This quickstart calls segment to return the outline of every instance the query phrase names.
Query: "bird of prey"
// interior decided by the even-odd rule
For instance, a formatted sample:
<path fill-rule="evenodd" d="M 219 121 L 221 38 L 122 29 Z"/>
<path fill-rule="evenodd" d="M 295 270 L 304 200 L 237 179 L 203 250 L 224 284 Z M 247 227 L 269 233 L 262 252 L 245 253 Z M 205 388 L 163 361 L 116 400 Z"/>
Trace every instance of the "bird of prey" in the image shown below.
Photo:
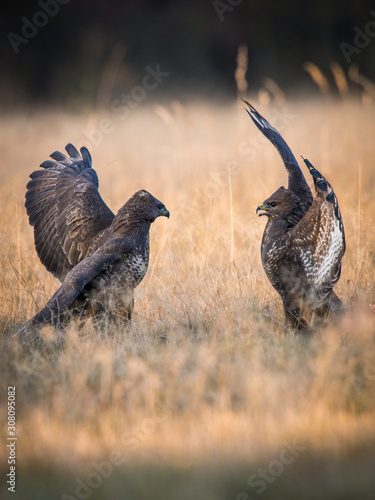
<path fill-rule="evenodd" d="M 119 318 L 130 321 L 134 305 L 134 288 L 141 282 L 147 270 L 149 259 L 149 232 L 151 223 L 158 217 L 170 215 L 164 204 L 145 190 L 137 191 L 114 215 L 102 199 L 98 190 L 98 177 L 92 166 L 91 156 L 87 148 L 82 147 L 79 152 L 71 143 L 65 147 L 68 156 L 57 151 L 51 154 L 51 159 L 41 163 L 42 168 L 32 173 L 27 188 L 25 205 L 30 225 L 34 227 L 34 237 L 36 250 L 42 263 L 62 284 L 43 309 L 34 316 L 23 328 L 37 327 L 47 323 L 59 328 L 72 316 L 93 316 L 97 318 L 106 315 L 113 319 Z"/>
<path fill-rule="evenodd" d="M 252 105 L 245 101 L 247 106 L 246 110 L 256 126 L 278 150 L 288 174 L 288 188 L 281 187 L 266 200 L 257 207 L 256 212 L 268 219 L 263 235 L 261 247 L 261 256 L 263 267 L 269 280 L 281 297 L 285 312 L 286 327 L 297 332 L 308 332 L 315 318 L 326 318 L 333 312 L 340 312 L 343 308 L 342 303 L 333 290 L 340 277 L 342 260 L 345 252 L 345 239 L 343 223 L 337 199 L 332 187 L 325 178 L 307 159 L 303 159 L 313 179 L 315 191 L 315 199 L 292 152 L 280 134 L 257 111 Z"/>

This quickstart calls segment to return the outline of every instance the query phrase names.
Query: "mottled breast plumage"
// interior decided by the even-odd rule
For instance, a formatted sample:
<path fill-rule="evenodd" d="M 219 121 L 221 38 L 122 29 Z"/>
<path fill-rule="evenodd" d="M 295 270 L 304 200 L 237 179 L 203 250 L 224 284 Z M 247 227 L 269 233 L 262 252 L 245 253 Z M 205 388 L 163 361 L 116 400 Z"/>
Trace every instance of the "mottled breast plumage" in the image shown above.
<path fill-rule="evenodd" d="M 286 323 L 296 329 L 305 329 L 313 313 L 327 315 L 331 311 L 339 311 L 343 306 L 333 290 L 340 277 L 342 259 L 345 252 L 345 237 L 341 214 L 336 196 L 332 187 L 321 173 L 313 167 L 308 160 L 304 161 L 313 179 L 316 197 L 313 197 L 295 157 L 279 133 L 247 102 L 248 107 L 247 111 L 257 127 L 278 150 L 288 173 L 288 188 L 281 187 L 259 206 L 256 211 L 262 211 L 259 215 L 267 217 L 267 222 L 263 236 L 261 248 L 262 263 L 268 278 L 282 299 L 286 317 Z"/>

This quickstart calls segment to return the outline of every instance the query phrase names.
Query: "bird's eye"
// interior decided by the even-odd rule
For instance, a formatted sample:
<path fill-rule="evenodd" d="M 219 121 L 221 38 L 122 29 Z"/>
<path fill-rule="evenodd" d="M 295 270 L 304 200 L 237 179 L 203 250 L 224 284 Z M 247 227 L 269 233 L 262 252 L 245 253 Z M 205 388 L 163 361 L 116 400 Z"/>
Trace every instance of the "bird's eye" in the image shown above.
<path fill-rule="evenodd" d="M 271 208 L 272 207 L 275 207 L 277 204 L 278 203 L 274 201 L 270 203 Z"/>
<path fill-rule="evenodd" d="M 160 202 L 157 206 L 158 209 L 162 209 L 164 205 L 161 203 Z"/>

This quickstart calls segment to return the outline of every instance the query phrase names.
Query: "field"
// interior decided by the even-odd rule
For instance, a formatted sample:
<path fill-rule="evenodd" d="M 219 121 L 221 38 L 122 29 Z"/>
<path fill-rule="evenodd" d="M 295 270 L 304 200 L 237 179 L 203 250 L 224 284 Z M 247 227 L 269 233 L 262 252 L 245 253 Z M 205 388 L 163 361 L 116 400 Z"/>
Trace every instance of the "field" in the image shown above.
<path fill-rule="evenodd" d="M 16 386 L 17 472 L 16 498 L 29 499 L 203 499 L 207 500 L 302 499 L 372 499 L 375 489 L 375 316 L 368 306 L 375 302 L 375 140 L 374 106 L 355 100 L 298 101 L 266 106 L 250 98 L 259 111 L 275 123 L 294 152 L 309 159 L 333 184 L 343 215 L 347 244 L 341 279 L 335 290 L 348 308 L 341 322 L 327 324 L 308 339 L 284 333 L 282 303 L 266 278 L 260 261 L 260 246 L 265 220 L 256 216 L 255 207 L 288 179 L 275 148 L 264 140 L 242 108 L 235 103 L 147 103 L 135 109 L 124 120 L 83 111 L 75 115 L 52 109 L 28 110 L 0 117 L 1 272 L 0 277 L 1 377 L 1 498 L 8 498 L 6 476 L 9 472 L 6 421 L 7 386 Z M 24 207 L 24 196 L 28 175 L 55 150 L 62 150 L 67 142 L 90 148 L 103 198 L 114 212 L 138 189 L 145 188 L 165 203 L 172 217 L 157 219 L 151 229 L 151 256 L 148 274 L 137 290 L 133 325 L 126 330 L 105 327 L 98 333 L 89 323 L 80 331 L 72 324 L 62 339 L 46 328 L 39 349 L 21 346 L 13 334 L 42 307 L 59 286 L 38 261 Z"/>

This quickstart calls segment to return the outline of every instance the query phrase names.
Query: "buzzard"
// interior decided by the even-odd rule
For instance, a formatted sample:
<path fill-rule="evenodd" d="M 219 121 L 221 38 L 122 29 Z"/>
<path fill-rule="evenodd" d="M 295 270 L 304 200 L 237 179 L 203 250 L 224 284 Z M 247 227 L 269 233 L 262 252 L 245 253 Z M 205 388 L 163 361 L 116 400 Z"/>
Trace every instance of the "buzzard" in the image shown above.
<path fill-rule="evenodd" d="M 308 331 L 314 317 L 326 318 L 333 312 L 340 312 L 343 308 L 342 303 L 333 290 L 340 277 L 342 260 L 345 252 L 345 239 L 343 223 L 337 199 L 332 187 L 325 178 L 307 159 L 303 159 L 313 179 L 315 191 L 315 199 L 292 152 L 280 134 L 256 110 L 252 105 L 245 101 L 247 106 L 246 110 L 257 127 L 277 149 L 283 161 L 288 174 L 288 188 L 281 187 L 266 200 L 256 208 L 256 212 L 268 219 L 263 235 L 261 247 L 261 256 L 263 267 L 269 280 L 281 297 L 285 312 L 286 326 L 296 331 Z"/>
<path fill-rule="evenodd" d="M 147 270 L 149 258 L 149 232 L 151 223 L 158 217 L 170 215 L 164 204 L 145 190 L 137 191 L 114 215 L 102 199 L 98 190 L 98 177 L 92 166 L 91 156 L 87 148 L 82 147 L 79 152 L 71 143 L 65 148 L 69 156 L 56 151 L 50 155 L 54 161 L 48 160 L 41 164 L 42 169 L 32 172 L 27 188 L 25 205 L 30 225 L 34 227 L 35 247 L 41 262 L 62 284 L 43 309 L 32 318 L 22 330 L 48 323 L 59 328 L 71 315 L 100 317 L 105 314 L 113 319 L 118 318 L 130 321 L 134 303 L 134 288 L 141 282 Z"/>

